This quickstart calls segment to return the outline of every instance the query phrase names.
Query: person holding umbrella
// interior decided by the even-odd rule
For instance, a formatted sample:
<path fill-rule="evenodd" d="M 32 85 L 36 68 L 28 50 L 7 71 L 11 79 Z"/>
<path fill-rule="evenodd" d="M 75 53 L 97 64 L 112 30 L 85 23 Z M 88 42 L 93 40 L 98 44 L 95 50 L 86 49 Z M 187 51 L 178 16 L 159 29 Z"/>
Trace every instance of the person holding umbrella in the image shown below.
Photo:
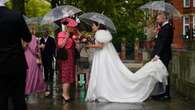
<path fill-rule="evenodd" d="M 113 23 L 109 18 L 104 15 L 96 13 L 86 13 L 80 17 L 84 22 L 88 22 L 91 26 L 93 32 L 95 32 L 95 44 L 91 44 L 85 47 L 88 48 L 94 48 L 96 49 L 94 53 L 92 66 L 90 75 L 90 79 L 88 88 L 87 92 L 86 101 L 110 102 L 131 103 L 143 102 L 149 97 L 157 82 L 161 82 L 164 84 L 168 84 L 166 79 L 168 74 L 167 70 L 162 61 L 158 59 L 155 61 L 151 61 L 144 65 L 141 69 L 134 73 L 129 70 L 122 62 L 117 52 L 112 43 L 112 36 L 110 32 L 116 32 L 116 28 L 114 27 Z"/>
<path fill-rule="evenodd" d="M 65 53 L 57 53 L 60 54 L 66 54 L 66 58 L 59 58 L 59 65 L 60 69 L 59 69 L 61 77 L 62 85 L 63 90 L 62 97 L 65 102 L 69 102 L 71 98 L 70 97 L 70 86 L 75 80 L 75 53 L 75 39 L 77 38 L 75 34 L 76 29 L 77 31 L 76 27 L 78 24 L 74 19 L 68 18 L 66 18 L 64 19 L 60 22 L 68 28 L 64 31 L 58 33 L 57 40 L 58 40 L 57 42 L 58 48 L 64 49 Z"/>
<path fill-rule="evenodd" d="M 168 70 L 168 66 L 170 61 L 172 57 L 171 50 L 171 46 L 173 39 L 173 27 L 169 22 L 167 18 L 165 13 L 159 13 L 156 19 L 157 19 L 157 22 L 160 26 L 160 31 L 159 31 L 156 39 L 154 49 L 153 47 L 152 57 L 153 59 L 151 60 L 155 61 L 159 59 L 161 60 Z M 160 92 L 155 94 L 159 94 L 157 96 L 153 96 L 153 97 L 158 98 L 170 99 L 170 86 L 169 86 L 170 84 L 167 85 L 166 87 L 166 91 L 165 89 L 163 94 L 163 91 L 159 91 Z M 161 89 L 163 90 L 163 86 L 159 86 L 163 84 L 159 83 L 158 83 L 155 88 L 154 90 L 158 91 L 158 88 L 159 90 Z M 170 83 L 170 79 L 168 76 L 168 82 L 169 84 Z"/>

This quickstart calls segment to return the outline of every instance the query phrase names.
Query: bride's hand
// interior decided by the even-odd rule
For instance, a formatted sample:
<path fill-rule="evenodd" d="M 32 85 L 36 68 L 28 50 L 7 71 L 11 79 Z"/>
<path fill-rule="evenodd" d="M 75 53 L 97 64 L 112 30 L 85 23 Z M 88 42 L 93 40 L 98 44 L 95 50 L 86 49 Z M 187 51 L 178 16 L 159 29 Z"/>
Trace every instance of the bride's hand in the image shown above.
<path fill-rule="evenodd" d="M 155 55 L 153 59 L 152 60 L 152 61 L 156 61 L 160 59 L 160 57 L 156 55 Z"/>

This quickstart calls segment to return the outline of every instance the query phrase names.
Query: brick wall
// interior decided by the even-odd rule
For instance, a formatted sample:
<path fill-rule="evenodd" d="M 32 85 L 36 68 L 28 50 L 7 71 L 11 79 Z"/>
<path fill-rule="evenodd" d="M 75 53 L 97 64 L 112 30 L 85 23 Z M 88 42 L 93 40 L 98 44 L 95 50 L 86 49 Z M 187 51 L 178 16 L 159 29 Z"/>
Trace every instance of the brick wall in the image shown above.
<path fill-rule="evenodd" d="M 179 18 L 174 18 L 173 22 L 175 27 L 174 34 L 174 38 L 173 47 L 176 48 L 183 48 L 184 46 L 184 42 L 182 38 L 183 32 L 183 17 Z M 183 15 L 190 15 L 190 33 L 192 37 L 192 33 L 193 19 L 193 15 L 195 15 L 195 7 L 193 5 L 193 0 L 190 1 L 190 7 L 188 8 L 184 8 L 183 4 L 183 0 L 169 0 L 169 2 L 175 6 L 180 12 Z"/>

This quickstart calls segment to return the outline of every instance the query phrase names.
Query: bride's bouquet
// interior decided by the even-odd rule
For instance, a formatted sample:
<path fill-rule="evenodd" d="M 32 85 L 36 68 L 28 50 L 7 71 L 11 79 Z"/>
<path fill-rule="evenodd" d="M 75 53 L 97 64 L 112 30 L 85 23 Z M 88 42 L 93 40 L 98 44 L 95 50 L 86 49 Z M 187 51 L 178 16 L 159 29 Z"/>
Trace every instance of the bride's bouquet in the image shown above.
<path fill-rule="evenodd" d="M 81 36 L 77 39 L 77 49 L 79 50 L 81 58 L 82 57 L 88 57 L 89 55 L 88 49 L 86 48 L 85 47 L 90 44 L 94 44 L 95 42 L 95 40 L 93 36 L 94 36 L 94 33 L 88 32 L 83 32 L 79 35 Z"/>
<path fill-rule="evenodd" d="M 94 36 L 93 38 L 94 34 L 95 33 L 89 32 L 82 32 L 80 38 L 79 39 L 80 43 L 89 44 L 94 43 Z"/>

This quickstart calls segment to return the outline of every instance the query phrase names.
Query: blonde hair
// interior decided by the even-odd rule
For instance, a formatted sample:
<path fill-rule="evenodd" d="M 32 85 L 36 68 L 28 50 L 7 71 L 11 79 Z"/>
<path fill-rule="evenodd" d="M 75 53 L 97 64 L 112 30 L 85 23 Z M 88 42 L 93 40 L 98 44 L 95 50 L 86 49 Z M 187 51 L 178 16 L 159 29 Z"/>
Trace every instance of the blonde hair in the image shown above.
<path fill-rule="evenodd" d="M 36 34 L 36 26 L 34 25 L 30 25 L 29 28 L 31 33 L 34 35 Z"/>

